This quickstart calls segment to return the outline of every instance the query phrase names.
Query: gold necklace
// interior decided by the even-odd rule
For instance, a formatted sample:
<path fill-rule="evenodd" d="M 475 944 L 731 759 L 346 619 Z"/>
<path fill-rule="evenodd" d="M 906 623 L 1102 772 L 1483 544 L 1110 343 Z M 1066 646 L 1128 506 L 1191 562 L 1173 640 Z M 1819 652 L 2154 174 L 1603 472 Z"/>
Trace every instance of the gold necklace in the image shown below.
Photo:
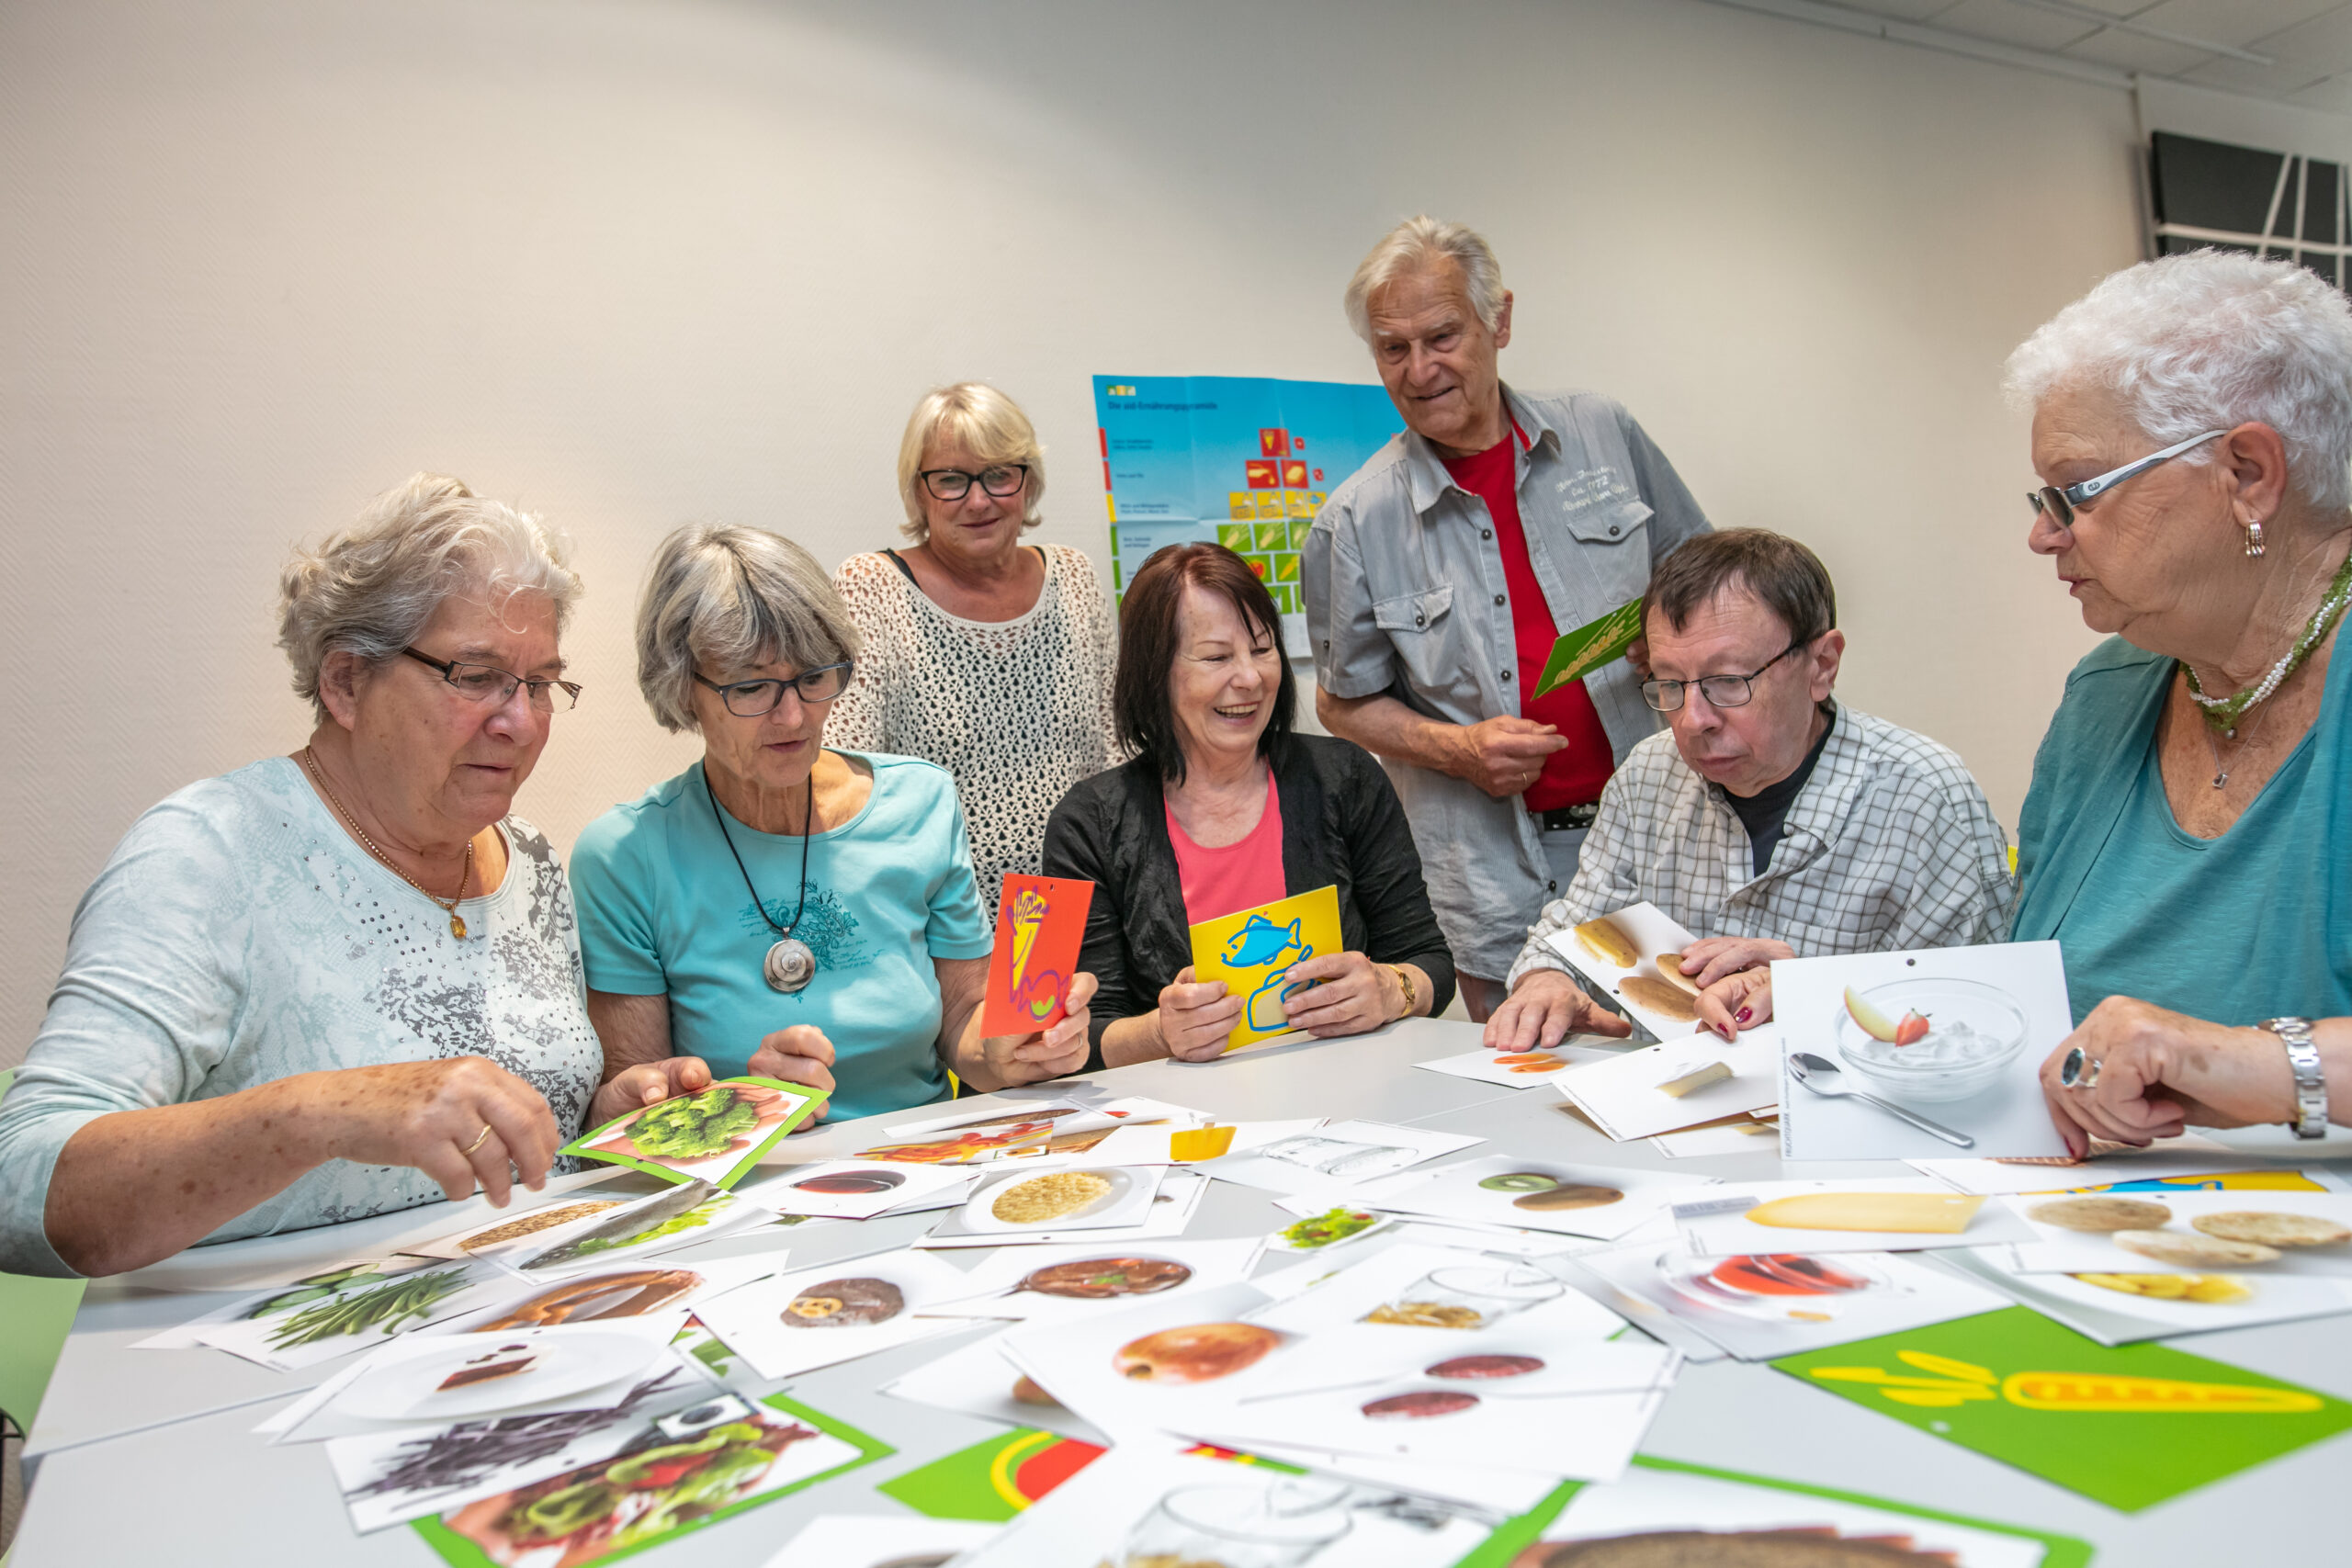
<path fill-rule="evenodd" d="M 468 934 L 467 923 L 457 912 L 458 905 L 464 900 L 474 858 L 474 840 L 468 840 L 458 894 L 447 902 L 432 893 L 393 862 L 365 832 L 328 784 L 311 747 L 307 745 L 301 758 L 321 789 L 356 838 L 371 854 L 447 914 L 452 936 L 462 941 Z"/>

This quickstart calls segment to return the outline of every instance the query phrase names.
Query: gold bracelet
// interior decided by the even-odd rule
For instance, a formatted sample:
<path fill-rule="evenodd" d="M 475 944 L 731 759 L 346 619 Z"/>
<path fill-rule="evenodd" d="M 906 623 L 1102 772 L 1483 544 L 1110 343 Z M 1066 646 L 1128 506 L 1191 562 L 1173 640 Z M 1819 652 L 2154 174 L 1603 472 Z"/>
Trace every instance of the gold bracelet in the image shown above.
<path fill-rule="evenodd" d="M 1396 976 L 1404 993 L 1405 1003 L 1404 1010 L 1398 1018 L 1408 1017 L 1413 1014 L 1418 1002 L 1417 988 L 1410 976 L 1399 964 L 1385 964 L 1382 966 L 1388 968 Z"/>

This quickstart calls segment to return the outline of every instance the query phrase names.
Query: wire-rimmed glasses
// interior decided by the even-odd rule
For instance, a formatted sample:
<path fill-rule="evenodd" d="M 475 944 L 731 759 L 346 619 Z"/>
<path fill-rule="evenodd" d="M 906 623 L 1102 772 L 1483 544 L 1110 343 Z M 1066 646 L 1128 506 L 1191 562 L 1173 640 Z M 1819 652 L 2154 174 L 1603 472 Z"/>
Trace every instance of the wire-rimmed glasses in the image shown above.
<path fill-rule="evenodd" d="M 1705 676 L 1690 682 L 1654 679 L 1642 682 L 1641 692 L 1647 705 L 1659 713 L 1676 712 L 1684 705 L 1686 686 L 1696 685 L 1710 705 L 1720 709 L 1745 705 L 1752 700 L 1752 683 L 1776 663 L 1809 645 L 1811 638 L 1799 638 L 1754 671 L 1744 674 L 1726 673 Z"/>

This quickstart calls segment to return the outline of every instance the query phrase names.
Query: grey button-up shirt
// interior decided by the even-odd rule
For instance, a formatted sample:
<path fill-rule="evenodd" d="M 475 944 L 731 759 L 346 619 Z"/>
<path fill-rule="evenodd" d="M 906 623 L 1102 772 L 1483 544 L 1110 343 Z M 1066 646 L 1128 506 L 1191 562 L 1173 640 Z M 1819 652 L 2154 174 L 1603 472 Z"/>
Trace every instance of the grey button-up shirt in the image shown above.
<path fill-rule="evenodd" d="M 1435 449 L 1409 429 L 1393 439 L 1332 494 L 1318 513 L 1303 552 L 1302 581 L 1318 684 L 1341 699 L 1388 694 L 1427 717 L 1461 726 L 1520 713 L 1520 691 L 1541 669 L 1520 670 L 1500 550 L 1484 501 L 1455 485 Z M 1531 559 L 1554 625 L 1563 632 L 1585 624 L 1645 592 L 1655 562 L 1710 524 L 1663 454 L 1620 403 L 1594 393 L 1524 394 L 1504 388 L 1507 408 L 1530 444 L 1517 457 L 1518 506 Z M 1497 800 L 1468 782 L 1392 760 L 1387 763 L 1421 854 L 1432 905 L 1461 970 L 1487 979 L 1505 976 L 1547 898 L 1555 898 L 1536 823 L 1518 796 Z M 1631 667 L 1621 660 L 1584 679 L 1618 760 L 1658 727 Z"/>

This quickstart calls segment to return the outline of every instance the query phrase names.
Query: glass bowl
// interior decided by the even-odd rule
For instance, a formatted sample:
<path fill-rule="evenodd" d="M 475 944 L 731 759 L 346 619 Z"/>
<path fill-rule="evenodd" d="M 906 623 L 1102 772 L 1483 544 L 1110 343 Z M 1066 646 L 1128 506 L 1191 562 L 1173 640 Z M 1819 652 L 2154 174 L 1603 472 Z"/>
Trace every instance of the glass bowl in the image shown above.
<path fill-rule="evenodd" d="M 1928 1035 L 1914 1044 L 1899 1046 L 1869 1036 L 1853 1020 L 1841 999 L 1833 1022 L 1834 1036 L 1846 1066 L 1871 1091 L 1910 1103 L 1962 1100 L 1986 1090 L 2003 1077 L 2026 1043 L 2027 1019 L 2023 1009 L 2006 991 L 1976 981 L 1922 977 L 1885 983 L 1858 993 L 1892 1021 L 1916 1011 L 1930 1021 Z"/>

